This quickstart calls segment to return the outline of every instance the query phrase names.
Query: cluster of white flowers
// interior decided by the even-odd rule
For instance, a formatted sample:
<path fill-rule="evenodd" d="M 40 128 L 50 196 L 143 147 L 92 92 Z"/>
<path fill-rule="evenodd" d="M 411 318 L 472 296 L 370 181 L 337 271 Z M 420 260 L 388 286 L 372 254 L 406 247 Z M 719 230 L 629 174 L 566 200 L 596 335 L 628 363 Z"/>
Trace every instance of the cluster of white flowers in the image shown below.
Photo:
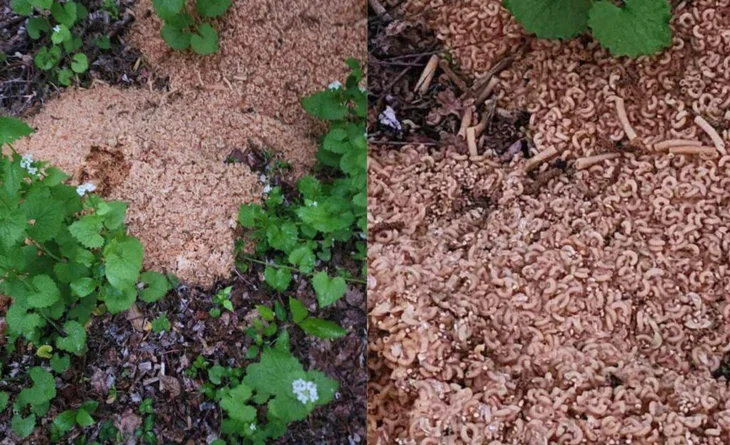
<path fill-rule="evenodd" d="M 271 186 L 267 184 L 263 189 L 263 193 L 266 194 L 270 193 L 272 189 L 272 187 Z"/>
<path fill-rule="evenodd" d="M 60 25 L 57 25 L 53 27 L 53 31 L 57 33 L 61 31 Z"/>
<path fill-rule="evenodd" d="M 27 170 L 29 174 L 33 175 L 37 175 L 38 173 L 38 169 L 32 165 L 34 161 L 32 155 L 28 154 L 26 154 L 21 158 L 21 162 L 20 163 L 21 167 Z"/>
<path fill-rule="evenodd" d="M 402 131 L 402 125 L 398 120 L 392 107 L 387 106 L 385 110 L 380 114 L 379 119 L 380 123 L 384 125 L 388 126 L 398 131 Z"/>
<path fill-rule="evenodd" d="M 339 81 L 333 81 L 333 82 L 329 84 L 328 89 L 331 90 L 336 90 L 341 88 L 342 87 L 342 83 Z"/>
<path fill-rule="evenodd" d="M 298 379 L 292 382 L 293 393 L 296 397 L 301 403 L 305 404 L 309 402 L 316 402 L 318 399 L 317 386 L 314 382 L 310 382 L 302 379 Z"/>
<path fill-rule="evenodd" d="M 88 192 L 92 192 L 96 190 L 96 186 L 94 184 L 90 183 L 84 183 L 76 188 L 76 192 L 81 196 L 83 196 Z"/>
<path fill-rule="evenodd" d="M 251 431 L 255 431 L 257 429 L 256 425 L 252 423 L 249 428 Z"/>

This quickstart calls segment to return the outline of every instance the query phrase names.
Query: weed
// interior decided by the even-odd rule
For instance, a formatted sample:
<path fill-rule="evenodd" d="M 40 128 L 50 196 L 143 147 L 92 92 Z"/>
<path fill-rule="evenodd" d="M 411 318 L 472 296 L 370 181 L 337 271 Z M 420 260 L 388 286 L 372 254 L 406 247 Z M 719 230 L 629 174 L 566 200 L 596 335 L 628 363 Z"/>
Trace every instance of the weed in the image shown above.
<path fill-rule="evenodd" d="M 178 50 L 186 50 L 190 47 L 196 54 L 207 55 L 217 52 L 219 47 L 219 37 L 217 31 L 204 19 L 212 19 L 224 15 L 231 5 L 231 0 L 196 0 L 195 7 L 195 17 L 187 11 L 185 0 L 153 0 L 153 6 L 156 13 L 164 22 L 161 32 L 162 37 L 171 49 Z"/>

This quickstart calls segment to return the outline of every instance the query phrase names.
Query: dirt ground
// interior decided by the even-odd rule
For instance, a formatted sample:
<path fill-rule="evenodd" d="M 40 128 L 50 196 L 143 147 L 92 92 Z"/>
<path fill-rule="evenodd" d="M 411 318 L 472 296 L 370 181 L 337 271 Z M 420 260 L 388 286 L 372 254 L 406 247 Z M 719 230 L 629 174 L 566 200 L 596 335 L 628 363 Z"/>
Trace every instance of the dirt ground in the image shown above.
<path fill-rule="evenodd" d="M 371 92 L 379 91 L 371 115 L 369 218 L 372 239 L 369 246 L 369 443 L 610 444 L 722 444 L 730 442 L 730 324 L 730 271 L 727 266 L 730 255 L 730 158 L 725 147 L 730 141 L 730 1 L 673 2 L 674 45 L 660 55 L 633 60 L 612 58 L 590 38 L 550 43 L 527 36 L 498 1 L 454 1 L 411 1 L 391 11 L 395 23 L 371 23 L 370 66 Z M 412 92 L 437 42 L 454 76 L 440 69 L 424 95 Z M 457 135 L 468 112 L 474 115 L 467 129 L 485 123 L 471 144 Z M 474 102 L 490 70 L 496 80 L 485 102 Z M 379 116 L 390 105 L 402 128 L 387 127 Z"/>
<path fill-rule="evenodd" d="M 77 178 L 99 183 L 105 196 L 128 201 L 130 233 L 140 238 L 146 249 L 145 264 L 147 268 L 173 273 L 187 283 L 208 286 L 232 272 L 235 220 L 239 204 L 260 200 L 261 177 L 244 165 L 223 163 L 234 150 L 246 151 L 252 146 L 271 151 L 294 166 L 295 175 L 303 172 L 313 165 L 317 139 L 323 128 L 305 115 L 299 103 L 301 98 L 327 86 L 332 80 L 344 80 L 347 70 L 343 60 L 349 57 L 364 58 L 365 10 L 359 2 L 305 1 L 288 2 L 286 10 L 274 7 L 276 2 L 260 0 L 237 3 L 217 25 L 221 38 L 219 54 L 204 58 L 193 54 L 169 51 L 159 36 L 160 22 L 151 10 L 151 1 L 141 1 L 134 9 L 136 20 L 131 28 L 131 45 L 137 45 L 157 76 L 169 79 L 170 91 L 113 88 L 98 83 L 91 89 L 68 90 L 29 121 L 38 133 L 17 148 L 75 173 Z"/>

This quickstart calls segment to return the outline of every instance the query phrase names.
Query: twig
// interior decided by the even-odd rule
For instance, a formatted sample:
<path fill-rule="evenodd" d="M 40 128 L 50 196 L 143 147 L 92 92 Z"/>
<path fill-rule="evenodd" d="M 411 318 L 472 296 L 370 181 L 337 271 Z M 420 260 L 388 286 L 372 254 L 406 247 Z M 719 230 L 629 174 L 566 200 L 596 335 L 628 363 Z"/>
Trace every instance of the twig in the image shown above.
<path fill-rule="evenodd" d="M 552 146 L 547 149 L 539 153 L 533 157 L 527 160 L 524 167 L 526 172 L 528 172 L 538 167 L 542 163 L 550 159 L 558 154 L 558 150 Z"/>
<path fill-rule="evenodd" d="M 608 160 L 617 158 L 622 155 L 619 153 L 606 153 L 588 157 L 580 158 L 575 161 L 575 168 L 578 170 L 586 169 L 594 165 Z"/>
<path fill-rule="evenodd" d="M 475 131 L 474 127 L 466 128 L 466 136 L 469 152 L 471 156 L 478 156 L 476 141 Z"/>
<path fill-rule="evenodd" d="M 376 14 L 385 24 L 390 23 L 393 19 L 387 11 L 378 0 L 369 0 L 370 6 Z"/>
<path fill-rule="evenodd" d="M 693 121 L 709 136 L 718 152 L 725 156 L 727 153 L 724 142 L 717 132 L 702 116 L 697 115 Z"/>
<path fill-rule="evenodd" d="M 439 59 L 437 55 L 432 55 L 428 62 L 415 87 L 414 92 L 417 92 L 421 94 L 425 94 L 429 87 L 432 81 L 435 74 Z"/>
<path fill-rule="evenodd" d="M 457 134 L 462 138 L 466 138 L 466 133 L 467 129 L 471 124 L 473 116 L 473 110 L 471 106 L 465 109 L 462 118 L 460 128 Z"/>
<path fill-rule="evenodd" d="M 701 142 L 697 141 L 678 139 L 672 139 L 656 143 L 653 147 L 655 151 L 663 151 L 668 149 L 672 147 L 683 146 L 701 146 L 702 144 Z"/>
<path fill-rule="evenodd" d="M 483 103 L 492 93 L 499 83 L 500 81 L 497 77 L 492 77 L 485 87 L 478 96 L 475 103 L 479 104 Z"/>
<path fill-rule="evenodd" d="M 669 148 L 669 153 L 674 154 L 684 154 L 688 155 L 695 154 L 716 154 L 718 151 L 716 147 L 712 146 L 677 146 Z"/>
<path fill-rule="evenodd" d="M 515 61 L 515 57 L 511 55 L 501 59 L 494 65 L 490 69 L 472 88 L 467 94 L 467 97 L 480 97 L 489 84 L 493 77 L 509 67 Z M 481 101 L 477 101 L 479 104 Z M 485 97 L 482 101 L 487 98 Z"/>
<path fill-rule="evenodd" d="M 460 77 L 450 68 L 449 64 L 446 60 L 442 59 L 439 62 L 439 66 L 449 79 L 455 84 L 457 88 L 463 92 L 467 91 L 467 86 L 465 81 Z"/>
<path fill-rule="evenodd" d="M 636 132 L 631 125 L 628 119 L 625 107 L 624 101 L 621 97 L 616 97 L 616 107 L 619 120 L 627 137 L 628 137 L 629 141 L 633 141 L 637 136 Z"/>

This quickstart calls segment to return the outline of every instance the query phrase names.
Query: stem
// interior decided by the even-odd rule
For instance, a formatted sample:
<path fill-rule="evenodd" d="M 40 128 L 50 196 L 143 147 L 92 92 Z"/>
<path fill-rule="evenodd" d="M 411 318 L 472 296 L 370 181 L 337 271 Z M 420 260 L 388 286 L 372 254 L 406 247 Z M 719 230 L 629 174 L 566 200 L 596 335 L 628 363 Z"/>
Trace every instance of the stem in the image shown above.
<path fill-rule="evenodd" d="M 297 272 L 298 272 L 311 277 L 312 275 L 311 273 L 307 274 L 303 273 L 298 269 L 293 267 L 277 264 L 272 264 L 247 256 L 243 256 L 242 258 L 253 263 L 260 264 L 266 266 L 270 266 L 278 268 L 291 270 Z M 367 282 L 363 280 L 342 277 L 345 281 L 360 284 L 367 284 Z"/>
<path fill-rule="evenodd" d="M 30 241 L 35 245 L 35 246 L 39 248 L 47 255 L 58 262 L 64 263 L 66 261 L 54 254 L 47 249 L 41 244 L 33 240 Z"/>

